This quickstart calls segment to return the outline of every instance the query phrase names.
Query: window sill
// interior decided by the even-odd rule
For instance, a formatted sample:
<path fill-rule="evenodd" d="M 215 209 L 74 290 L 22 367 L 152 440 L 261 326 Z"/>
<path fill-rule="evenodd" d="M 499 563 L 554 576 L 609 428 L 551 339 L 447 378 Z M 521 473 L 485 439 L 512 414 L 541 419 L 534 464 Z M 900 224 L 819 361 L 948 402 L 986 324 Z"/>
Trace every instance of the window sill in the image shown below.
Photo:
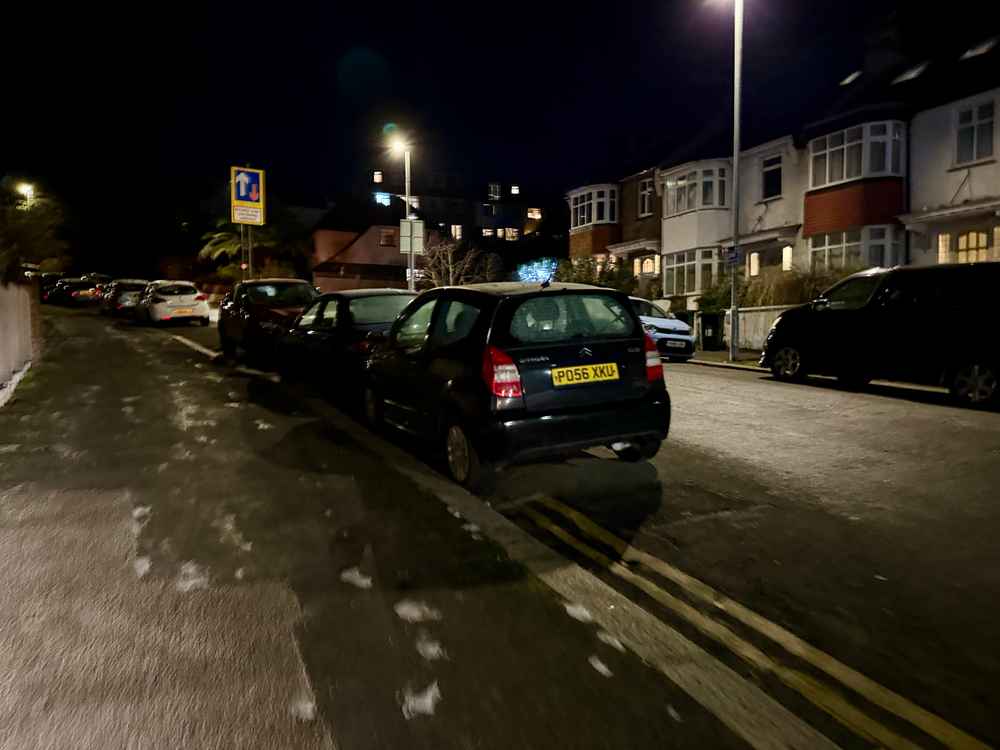
<path fill-rule="evenodd" d="M 637 218 L 639 219 L 643 219 L 652 217 L 654 215 L 653 212 L 650 212 L 646 213 L 638 214 Z"/>
<path fill-rule="evenodd" d="M 955 164 L 946 170 L 948 172 L 960 171 L 975 167 L 993 164 L 997 161 L 995 157 L 986 158 L 959 164 Z"/>
<path fill-rule="evenodd" d="M 728 210 L 728 206 L 704 206 L 698 208 L 685 210 L 685 211 L 667 215 L 662 218 L 666 219 L 671 219 L 700 211 L 719 210 Z"/>
<path fill-rule="evenodd" d="M 763 198 L 757 201 L 755 205 L 761 205 L 778 201 L 783 199 L 785 197 L 782 195 L 778 195 L 770 197 L 766 198 Z"/>

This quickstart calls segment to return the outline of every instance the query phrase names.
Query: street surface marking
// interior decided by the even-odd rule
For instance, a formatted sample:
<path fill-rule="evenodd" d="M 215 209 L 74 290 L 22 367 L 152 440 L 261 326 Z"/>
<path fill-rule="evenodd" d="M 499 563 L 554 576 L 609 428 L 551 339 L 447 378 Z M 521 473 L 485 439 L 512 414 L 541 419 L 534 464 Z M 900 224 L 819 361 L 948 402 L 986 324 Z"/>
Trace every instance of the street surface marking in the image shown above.
<path fill-rule="evenodd" d="M 477 524 L 490 538 L 504 549 L 512 561 L 518 562 L 565 601 L 584 603 L 593 614 L 595 623 L 698 702 L 739 737 L 758 750 L 836 750 L 838 746 L 764 692 L 600 579 L 556 552 L 453 482 L 438 476 L 405 451 L 371 434 L 322 400 L 310 398 L 309 406 L 339 429 L 349 430 L 356 440 L 463 517 Z"/>
<path fill-rule="evenodd" d="M 707 585 L 654 556 L 633 547 L 601 527 L 584 515 L 553 498 L 543 497 L 536 501 L 568 519 L 585 534 L 615 550 L 623 561 L 638 562 L 673 582 L 699 599 L 727 613 L 735 619 L 782 646 L 787 651 L 827 674 L 873 703 L 905 720 L 948 747 L 965 749 L 988 750 L 988 746 L 942 719 L 842 663 L 781 627 Z"/>
<path fill-rule="evenodd" d="M 601 566 L 640 589 L 711 638 L 720 643 L 756 669 L 771 674 L 857 734 L 892 750 L 917 750 L 918 746 L 898 735 L 869 717 L 832 690 L 807 675 L 779 664 L 721 624 L 661 589 L 653 583 L 578 540 L 539 512 L 526 507 L 520 510 L 537 525 Z"/>
<path fill-rule="evenodd" d="M 222 352 L 210 349 L 184 336 L 178 335 L 171 335 L 171 338 L 200 353 L 207 356 L 212 359 L 220 357 Z"/>

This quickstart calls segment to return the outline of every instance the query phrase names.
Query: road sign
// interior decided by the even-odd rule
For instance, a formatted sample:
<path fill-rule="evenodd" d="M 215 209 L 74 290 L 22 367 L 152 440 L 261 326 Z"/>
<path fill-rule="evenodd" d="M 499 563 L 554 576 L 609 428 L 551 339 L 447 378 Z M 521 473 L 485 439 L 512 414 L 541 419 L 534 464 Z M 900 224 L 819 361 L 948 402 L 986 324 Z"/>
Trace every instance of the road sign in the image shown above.
<path fill-rule="evenodd" d="M 726 258 L 726 262 L 730 265 L 736 265 L 739 260 L 739 252 L 737 248 L 734 247 L 727 250 Z"/>
<path fill-rule="evenodd" d="M 263 170 L 244 167 L 231 167 L 231 214 L 232 222 L 240 224 L 261 225 L 265 224 L 265 174 Z"/>
<path fill-rule="evenodd" d="M 420 255 L 424 254 L 424 245 L 425 233 L 423 220 L 407 219 L 400 220 L 400 252 L 408 255 L 411 251 L 415 254 Z"/>

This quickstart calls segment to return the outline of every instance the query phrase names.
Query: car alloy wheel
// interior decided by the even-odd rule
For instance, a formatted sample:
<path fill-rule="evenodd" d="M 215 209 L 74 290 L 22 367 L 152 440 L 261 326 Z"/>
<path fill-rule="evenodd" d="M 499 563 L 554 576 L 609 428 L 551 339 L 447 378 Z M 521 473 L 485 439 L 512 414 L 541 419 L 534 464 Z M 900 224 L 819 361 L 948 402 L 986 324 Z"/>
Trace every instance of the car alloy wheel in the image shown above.
<path fill-rule="evenodd" d="M 472 465 L 471 447 L 463 429 L 458 424 L 453 424 L 448 427 L 446 438 L 446 447 L 448 467 L 451 474 L 455 481 L 464 485 L 469 481 Z"/>
<path fill-rule="evenodd" d="M 955 374 L 952 391 L 955 396 L 963 402 L 972 405 L 981 405 L 991 402 L 998 394 L 998 383 L 997 372 L 990 366 L 977 363 L 960 368 Z"/>
<path fill-rule="evenodd" d="M 795 347 L 782 347 L 775 355 L 773 362 L 772 369 L 773 374 L 780 379 L 790 380 L 799 378 L 803 374 L 801 353 Z"/>

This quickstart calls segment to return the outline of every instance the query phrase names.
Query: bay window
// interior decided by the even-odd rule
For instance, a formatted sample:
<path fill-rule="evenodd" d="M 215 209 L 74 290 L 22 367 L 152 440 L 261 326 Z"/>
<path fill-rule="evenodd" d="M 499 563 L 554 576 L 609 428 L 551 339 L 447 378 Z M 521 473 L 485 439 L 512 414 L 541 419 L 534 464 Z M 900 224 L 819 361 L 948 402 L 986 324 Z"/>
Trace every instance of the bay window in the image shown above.
<path fill-rule="evenodd" d="M 706 207 L 724 207 L 726 199 L 726 168 L 695 170 L 686 173 L 669 176 L 666 180 L 666 215 L 674 215 L 688 211 Z"/>
<path fill-rule="evenodd" d="M 617 223 L 617 187 L 612 185 L 603 185 L 590 188 L 569 195 L 571 214 L 571 228 L 574 229 L 598 223 Z"/>
<path fill-rule="evenodd" d="M 870 225 L 859 229 L 815 235 L 809 239 L 810 251 L 810 266 L 812 270 L 817 271 L 836 269 L 855 269 L 865 267 L 891 267 L 902 261 L 905 231 L 900 227 L 893 225 Z"/>
<path fill-rule="evenodd" d="M 814 139 L 810 143 L 810 187 L 816 188 L 871 176 L 890 175 L 901 176 L 903 172 L 903 125 L 897 122 L 880 122 L 860 125 Z"/>
<path fill-rule="evenodd" d="M 715 250 L 690 250 L 677 253 L 673 253 L 663 256 L 664 295 L 667 296 L 697 293 L 711 284 L 715 260 Z M 701 264 L 701 271 L 699 280 L 699 264 Z"/>

